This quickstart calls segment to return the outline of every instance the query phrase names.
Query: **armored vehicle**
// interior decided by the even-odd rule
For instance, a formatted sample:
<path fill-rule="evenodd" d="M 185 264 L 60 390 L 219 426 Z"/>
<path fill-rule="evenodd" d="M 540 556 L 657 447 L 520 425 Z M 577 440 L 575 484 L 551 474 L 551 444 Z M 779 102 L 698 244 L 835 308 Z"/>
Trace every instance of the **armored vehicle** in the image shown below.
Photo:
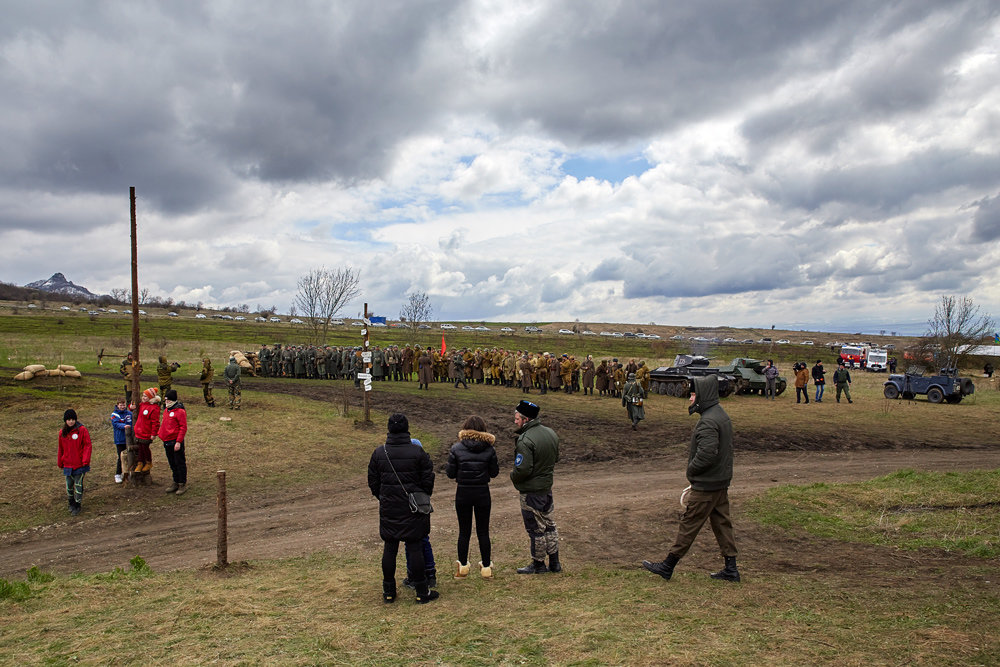
<path fill-rule="evenodd" d="M 921 371 L 909 372 L 902 374 L 891 374 L 884 384 L 884 396 L 889 399 L 903 398 L 912 399 L 915 395 L 926 394 L 928 402 L 937 404 L 943 401 L 953 404 L 960 403 L 964 396 L 973 394 L 975 390 L 975 385 L 971 378 L 958 378 L 956 369 L 942 369 L 940 375 L 930 376 L 923 376 Z"/>
<path fill-rule="evenodd" d="M 711 361 L 707 357 L 696 355 L 678 354 L 675 358 L 673 365 L 669 367 L 659 367 L 650 372 L 650 393 L 680 397 L 685 397 L 689 395 L 693 386 L 693 378 L 714 375 L 718 377 L 720 398 L 726 397 L 733 393 L 736 385 L 734 376 L 720 372 L 720 368 L 710 368 Z"/>
<path fill-rule="evenodd" d="M 740 394 L 764 394 L 766 387 L 766 379 L 763 374 L 766 365 L 766 361 L 748 358 L 735 358 L 729 365 L 719 368 L 720 372 L 734 377 L 736 382 L 735 393 Z M 785 377 L 779 376 L 776 381 L 775 388 L 776 395 L 782 394 L 788 385 Z"/>

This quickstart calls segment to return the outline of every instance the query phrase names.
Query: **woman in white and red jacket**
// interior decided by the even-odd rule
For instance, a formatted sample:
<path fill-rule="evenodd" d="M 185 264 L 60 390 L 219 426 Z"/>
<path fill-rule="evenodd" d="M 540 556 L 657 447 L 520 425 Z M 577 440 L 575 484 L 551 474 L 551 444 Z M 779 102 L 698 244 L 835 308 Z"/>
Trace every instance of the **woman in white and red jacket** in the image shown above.
<path fill-rule="evenodd" d="M 186 411 L 183 404 L 178 401 L 176 390 L 171 389 L 166 392 L 164 404 L 165 408 L 162 421 L 157 435 L 163 442 L 166 456 L 173 475 L 173 483 L 165 489 L 165 493 L 174 493 L 179 496 L 186 492 L 186 484 L 187 470 L 185 455 L 185 439 L 187 428 Z"/>
<path fill-rule="evenodd" d="M 77 413 L 72 409 L 67 409 L 64 414 L 64 424 L 59 432 L 58 441 L 57 464 L 63 471 L 65 478 L 70 513 L 75 516 L 80 512 L 82 506 L 83 486 L 83 480 L 85 473 L 89 471 L 92 451 L 91 439 L 87 428 L 77 420 Z"/>

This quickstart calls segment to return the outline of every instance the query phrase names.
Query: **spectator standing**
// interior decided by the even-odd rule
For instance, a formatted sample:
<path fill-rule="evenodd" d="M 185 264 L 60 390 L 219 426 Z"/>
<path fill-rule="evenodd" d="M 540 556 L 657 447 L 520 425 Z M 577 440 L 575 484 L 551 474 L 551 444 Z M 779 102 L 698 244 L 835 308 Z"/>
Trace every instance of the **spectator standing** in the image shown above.
<path fill-rule="evenodd" d="M 397 595 L 395 575 L 399 543 L 404 542 L 409 566 L 409 578 L 414 582 L 417 603 L 424 604 L 440 597 L 438 592 L 429 589 L 425 576 L 423 542 L 430 530 L 430 514 L 412 511 L 408 501 L 408 493 L 421 491 L 429 495 L 433 494 L 434 472 L 430 458 L 424 450 L 411 442 L 406 415 L 395 413 L 388 419 L 388 432 L 385 444 L 376 448 L 373 452 L 368 465 L 368 485 L 372 494 L 379 500 L 379 533 L 384 545 L 381 565 L 383 580 L 383 602 L 393 603 Z"/>
<path fill-rule="evenodd" d="M 136 472 L 149 472 L 152 467 L 152 458 L 150 446 L 153 438 L 157 435 L 160 423 L 160 406 L 161 398 L 156 387 L 152 387 L 143 391 L 140 397 L 140 404 L 135 416 L 134 427 L 134 433 L 138 450 Z"/>
<path fill-rule="evenodd" d="M 128 430 L 132 428 L 133 419 L 132 414 L 128 409 L 126 403 L 123 399 L 119 399 L 111 415 L 111 422 L 113 430 L 113 441 L 117 451 L 116 464 L 115 483 L 120 484 L 123 482 L 122 454 L 126 450 Z M 136 468 L 141 468 L 141 464 L 137 463 Z"/>
<path fill-rule="evenodd" d="M 555 465 L 559 457 L 559 438 L 552 429 L 542 425 L 538 417 L 540 407 L 523 399 L 515 409 L 514 418 L 516 432 L 514 467 L 510 475 L 511 481 L 520 494 L 520 505 L 523 522 L 530 539 L 531 563 L 517 570 L 517 574 L 537 574 L 562 571 L 559 555 L 559 539 L 557 526 L 553 516 L 554 504 L 552 490 Z M 548 567 L 545 562 L 546 554 L 549 558 Z"/>
<path fill-rule="evenodd" d="M 765 397 L 775 401 L 776 395 L 776 381 L 779 376 L 779 372 L 771 359 L 767 359 L 767 366 L 763 372 L 766 382 L 766 388 Z"/>
<path fill-rule="evenodd" d="M 805 405 L 809 403 L 808 392 L 808 385 L 809 371 L 807 365 L 803 362 L 799 362 L 795 367 L 795 375 L 796 401 L 797 405 L 804 398 Z"/>
<path fill-rule="evenodd" d="M 142 371 L 142 366 L 134 361 L 133 353 L 129 352 L 126 358 L 121 364 L 119 370 L 124 382 L 124 388 L 126 405 L 132 404 L 132 396 L 133 392 L 132 387 L 133 379 L 139 377 Z"/>
<path fill-rule="evenodd" d="M 171 389 L 166 394 L 164 404 L 165 410 L 162 422 L 159 427 L 158 436 L 164 444 L 165 454 L 172 472 L 172 483 L 165 489 L 165 493 L 171 493 L 179 496 L 187 492 L 187 472 L 185 446 L 187 427 L 186 410 L 183 404 L 179 402 L 176 390 Z"/>
<path fill-rule="evenodd" d="M 474 415 L 467 418 L 458 434 L 459 440 L 451 447 L 446 469 L 447 476 L 456 481 L 455 507 L 459 526 L 457 550 L 458 554 L 455 579 L 465 579 L 471 570 L 468 557 L 474 517 L 481 559 L 479 563 L 481 575 L 484 579 L 492 578 L 491 542 L 489 529 L 491 508 L 490 480 L 498 475 L 499 468 L 497 456 L 494 446 L 496 436 L 486 431 L 486 423 L 481 417 Z"/>
<path fill-rule="evenodd" d="M 814 384 L 816 388 L 815 399 L 816 403 L 821 402 L 825 387 L 825 371 L 821 360 L 817 359 L 816 364 L 812 367 L 811 372 Z"/>
<path fill-rule="evenodd" d="M 89 471 L 92 452 L 92 444 L 89 432 L 83 424 L 78 421 L 77 414 L 73 409 L 67 409 L 64 414 L 64 424 L 59 433 L 58 440 L 57 465 L 62 469 L 65 479 L 70 514 L 75 516 L 79 514 L 82 508 L 83 482 L 85 474 Z"/>
<path fill-rule="evenodd" d="M 203 388 L 203 396 L 207 406 L 211 408 L 216 408 L 212 391 L 212 384 L 214 377 L 214 370 L 209 357 L 203 357 L 203 368 L 199 380 Z M 265 346 L 261 349 L 267 349 Z"/>

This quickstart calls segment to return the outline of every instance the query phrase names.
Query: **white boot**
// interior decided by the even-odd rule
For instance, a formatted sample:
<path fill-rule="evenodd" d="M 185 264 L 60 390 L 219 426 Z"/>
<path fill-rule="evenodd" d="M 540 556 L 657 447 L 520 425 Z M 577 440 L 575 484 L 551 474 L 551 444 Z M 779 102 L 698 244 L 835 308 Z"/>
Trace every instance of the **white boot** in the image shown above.
<path fill-rule="evenodd" d="M 480 560 L 479 565 L 481 569 L 481 574 L 482 578 L 487 579 L 493 579 L 492 566 L 493 568 L 492 562 L 488 565 L 484 566 Z"/>
<path fill-rule="evenodd" d="M 467 577 L 470 571 L 470 564 L 462 564 L 461 561 L 456 561 L 456 572 L 454 576 L 455 579 L 463 579 Z"/>

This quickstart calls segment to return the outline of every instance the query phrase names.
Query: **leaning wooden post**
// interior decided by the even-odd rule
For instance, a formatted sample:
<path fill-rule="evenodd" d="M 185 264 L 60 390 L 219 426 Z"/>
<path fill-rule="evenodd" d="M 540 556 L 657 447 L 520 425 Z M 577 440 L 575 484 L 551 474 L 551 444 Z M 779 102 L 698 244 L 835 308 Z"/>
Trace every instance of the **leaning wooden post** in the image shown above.
<path fill-rule="evenodd" d="M 218 487 L 218 498 L 217 502 L 218 510 L 218 527 L 217 560 L 216 567 L 221 568 L 228 566 L 227 505 L 226 480 L 226 472 L 223 470 L 217 471 Z"/>

